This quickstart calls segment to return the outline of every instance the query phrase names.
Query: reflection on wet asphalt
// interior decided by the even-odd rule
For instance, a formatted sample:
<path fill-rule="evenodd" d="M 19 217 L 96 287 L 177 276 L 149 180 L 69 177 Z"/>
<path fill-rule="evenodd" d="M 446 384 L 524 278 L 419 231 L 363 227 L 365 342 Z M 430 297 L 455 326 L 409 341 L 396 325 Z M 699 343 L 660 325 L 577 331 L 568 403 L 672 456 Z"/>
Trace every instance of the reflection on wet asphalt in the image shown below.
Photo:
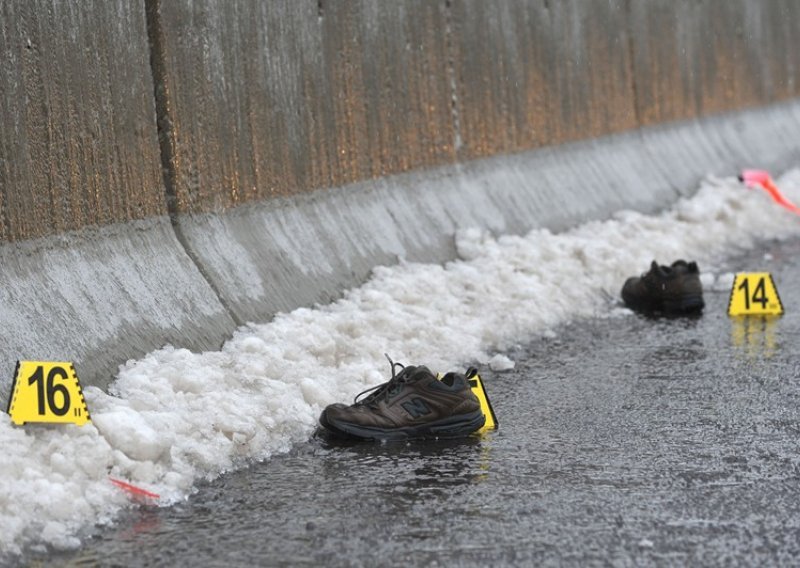
<path fill-rule="evenodd" d="M 482 372 L 501 427 L 481 439 L 426 443 L 334 445 L 315 439 L 285 455 L 206 484 L 187 502 L 171 508 L 135 510 L 93 538 L 78 553 L 37 558 L 45 564 L 213 566 L 248 565 L 492 565 L 793 564 L 800 555 L 800 375 L 794 351 L 800 327 L 800 240 L 787 243 L 769 243 L 729 263 L 728 270 L 771 270 L 787 312 L 777 319 L 727 317 L 728 292 L 706 292 L 706 313 L 695 319 L 652 319 L 634 315 L 579 321 L 561 328 L 555 338 L 539 339 L 508 354 L 518 363 L 511 373 Z"/>

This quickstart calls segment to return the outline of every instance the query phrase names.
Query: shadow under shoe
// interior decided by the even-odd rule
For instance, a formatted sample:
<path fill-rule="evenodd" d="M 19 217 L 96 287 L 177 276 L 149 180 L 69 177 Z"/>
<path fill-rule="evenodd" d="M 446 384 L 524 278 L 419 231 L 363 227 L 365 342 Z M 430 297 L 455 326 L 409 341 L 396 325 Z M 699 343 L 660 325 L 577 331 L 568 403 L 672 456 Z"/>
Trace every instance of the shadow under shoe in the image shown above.
<path fill-rule="evenodd" d="M 448 373 L 440 380 L 425 366 L 408 366 L 395 376 L 394 369 L 400 364 L 392 363 L 392 379 L 372 389 L 372 393 L 361 401 L 358 395 L 353 405 L 333 404 L 324 409 L 319 419 L 320 425 L 336 436 L 372 440 L 396 440 L 424 438 L 447 438 L 465 436 L 481 428 L 486 420 L 478 400 L 472 392 L 465 375 L 457 373 Z"/>
<path fill-rule="evenodd" d="M 639 277 L 631 277 L 625 283 L 622 289 L 621 295 L 626 306 L 634 310 L 649 313 L 661 313 L 674 315 L 693 314 L 698 314 L 704 309 L 704 302 L 698 266 L 695 262 L 687 262 L 683 260 L 677 260 L 670 266 L 658 265 L 656 261 L 652 262 L 650 270 Z"/>

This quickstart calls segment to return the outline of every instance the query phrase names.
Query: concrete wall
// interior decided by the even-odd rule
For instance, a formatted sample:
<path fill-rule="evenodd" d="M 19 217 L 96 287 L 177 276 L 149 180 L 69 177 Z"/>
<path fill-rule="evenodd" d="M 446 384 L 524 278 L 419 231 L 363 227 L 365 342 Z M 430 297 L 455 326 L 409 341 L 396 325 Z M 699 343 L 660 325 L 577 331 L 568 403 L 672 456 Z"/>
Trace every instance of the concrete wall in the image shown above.
<path fill-rule="evenodd" d="M 796 96 L 800 87 L 800 52 L 797 47 L 800 30 L 800 4 L 791 0 L 770 0 L 763 2 L 742 0 L 691 2 L 656 1 L 630 2 L 630 27 L 635 30 L 631 45 L 637 113 L 641 126 L 714 113 Z"/>
<path fill-rule="evenodd" d="M 265 2 L 234 2 L 222 9 L 219 1 L 161 2 L 158 14 L 172 129 L 176 193 L 181 214 L 215 211 L 242 203 L 340 185 L 404 171 L 455 161 L 447 55 L 446 14 L 443 3 L 424 0 L 393 2 L 358 0 L 344 2 L 280 0 Z"/>
<path fill-rule="evenodd" d="M 17 359 L 72 360 L 86 383 L 105 384 L 128 357 L 137 356 L 169 342 L 198 349 L 218 347 L 234 324 L 213 290 L 181 246 L 170 222 L 163 184 L 144 5 L 140 2 L 94 0 L 78 3 L 53 0 L 0 2 L 0 209 L 0 394 L 6 395 Z"/>
<path fill-rule="evenodd" d="M 54 0 L 0 2 L 0 103 L 0 240 L 10 242 L 57 234 L 85 227 L 142 219 L 166 213 L 161 182 L 158 144 L 154 127 L 153 91 L 143 7 L 135 2 L 87 2 L 79 4 Z"/>
<path fill-rule="evenodd" d="M 268 2 L 205 0 L 96 0 L 77 4 L 53 0 L 20 0 L 0 3 L 0 281 L 0 384 L 9 379 L 16 358 L 71 359 L 85 383 L 105 384 L 121 362 L 169 342 L 195 349 L 217 348 L 239 322 L 268 319 L 274 312 L 329 299 L 364 279 L 372 266 L 404 257 L 437 262 L 453 257 L 452 234 L 458 226 L 479 225 L 501 232 L 523 232 L 540 225 L 557 229 L 628 206 L 648 211 L 666 205 L 708 173 L 733 174 L 741 164 L 780 168 L 797 162 L 800 6 L 792 0 L 607 0 L 522 0 L 494 4 L 480 0 L 272 0 Z"/>

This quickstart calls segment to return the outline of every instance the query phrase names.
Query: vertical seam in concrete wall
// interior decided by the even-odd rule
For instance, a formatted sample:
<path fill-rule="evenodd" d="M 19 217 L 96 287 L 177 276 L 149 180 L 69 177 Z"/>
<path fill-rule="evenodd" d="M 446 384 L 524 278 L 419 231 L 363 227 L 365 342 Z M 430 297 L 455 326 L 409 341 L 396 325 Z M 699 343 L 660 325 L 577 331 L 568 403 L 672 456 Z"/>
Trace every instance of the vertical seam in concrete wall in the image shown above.
<path fill-rule="evenodd" d="M 636 127 L 639 128 L 643 127 L 640 110 L 640 102 L 638 92 L 638 88 L 635 71 L 636 67 L 635 60 L 634 31 L 631 19 L 632 15 L 631 0 L 625 0 L 625 19 L 627 31 L 627 46 L 629 66 L 630 83 L 631 95 L 633 99 L 634 116 Z"/>
<path fill-rule="evenodd" d="M 455 60 L 453 40 L 453 31 L 452 0 L 445 0 L 444 4 L 445 14 L 445 45 L 447 61 L 447 70 L 449 79 L 451 94 L 451 115 L 453 123 L 454 137 L 454 154 L 457 158 L 459 152 L 463 145 L 461 134 L 459 110 L 458 87 L 458 80 L 455 68 Z"/>
<path fill-rule="evenodd" d="M 6 153 L 3 147 L 3 140 L 0 140 L 0 151 L 3 151 L 0 155 L 0 165 L 6 170 L 0 173 L 0 242 L 9 242 L 11 233 L 11 221 L 8 209 L 8 186 L 7 182 L 12 179 L 9 171 L 9 167 L 6 163 L 7 157 L 11 153 Z"/>
<path fill-rule="evenodd" d="M 223 307 L 239 327 L 243 323 L 230 306 L 204 268 L 199 258 L 188 241 L 180 224 L 179 217 L 177 187 L 177 176 L 175 168 L 175 143 L 170 112 L 170 95 L 167 77 L 165 45 L 160 13 L 160 0 L 145 0 L 146 23 L 150 53 L 150 65 L 153 82 L 159 145 L 160 149 L 162 176 L 165 189 L 166 204 L 170 220 L 177 239 L 187 255 L 210 287 Z"/>

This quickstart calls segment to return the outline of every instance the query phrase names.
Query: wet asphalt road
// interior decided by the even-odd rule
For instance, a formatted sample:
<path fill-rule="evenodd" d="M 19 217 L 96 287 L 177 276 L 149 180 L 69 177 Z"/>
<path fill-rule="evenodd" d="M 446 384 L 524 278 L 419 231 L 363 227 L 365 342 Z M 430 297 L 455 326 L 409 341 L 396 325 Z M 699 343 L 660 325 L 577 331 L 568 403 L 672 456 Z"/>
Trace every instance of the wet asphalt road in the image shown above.
<path fill-rule="evenodd" d="M 769 243 L 730 261 L 729 270 L 771 270 L 788 313 L 777 319 L 727 317 L 728 292 L 706 292 L 705 315 L 694 319 L 655 319 L 638 316 L 584 320 L 562 327 L 555 338 L 539 339 L 510 353 L 518 367 L 505 374 L 482 370 L 501 428 L 481 439 L 443 442 L 333 446 L 316 439 L 279 457 L 204 485 L 188 502 L 170 508 L 134 510 L 87 542 L 78 553 L 28 557 L 44 564 L 154 566 L 337 565 L 795 565 L 800 563 L 800 367 L 795 353 L 800 323 L 800 240 L 787 243 Z"/>

